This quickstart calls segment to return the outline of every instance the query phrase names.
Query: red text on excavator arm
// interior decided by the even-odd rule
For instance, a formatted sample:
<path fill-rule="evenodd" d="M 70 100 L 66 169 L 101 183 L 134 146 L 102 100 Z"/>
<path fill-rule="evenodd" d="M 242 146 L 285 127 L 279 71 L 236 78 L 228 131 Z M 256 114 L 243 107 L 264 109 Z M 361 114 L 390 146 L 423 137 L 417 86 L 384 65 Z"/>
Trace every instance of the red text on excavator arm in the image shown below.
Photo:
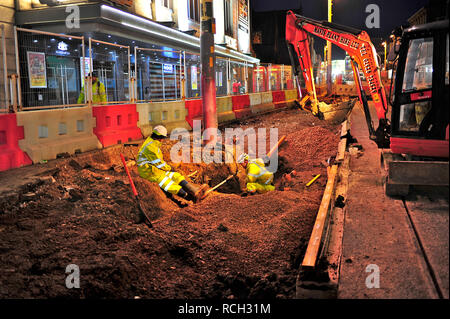
<path fill-rule="evenodd" d="M 389 148 L 390 127 L 387 119 L 388 105 L 384 88 L 382 84 L 376 51 L 367 33 L 363 31 L 327 22 L 322 22 L 301 16 L 290 11 L 287 13 L 286 26 L 286 39 L 288 46 L 291 62 L 294 67 L 296 78 L 301 71 L 305 80 L 307 93 L 313 96 L 315 90 L 314 87 L 313 74 L 309 49 L 310 43 L 308 39 L 309 34 L 322 38 L 341 48 L 348 53 L 351 58 L 355 82 L 357 86 L 360 100 L 363 105 L 367 123 L 371 139 L 375 141 L 380 148 Z M 370 93 L 374 103 L 379 121 L 379 125 L 376 131 L 374 128 L 364 91 L 362 87 L 359 75 L 359 70 L 362 71 L 368 83 Z"/>

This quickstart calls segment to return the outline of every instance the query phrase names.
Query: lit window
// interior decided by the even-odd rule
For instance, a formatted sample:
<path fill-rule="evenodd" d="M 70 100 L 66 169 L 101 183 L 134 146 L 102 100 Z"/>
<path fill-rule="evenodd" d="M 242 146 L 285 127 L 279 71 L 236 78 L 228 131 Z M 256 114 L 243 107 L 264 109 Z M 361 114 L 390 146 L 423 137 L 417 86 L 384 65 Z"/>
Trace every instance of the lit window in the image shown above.
<path fill-rule="evenodd" d="M 229 36 L 233 37 L 233 17 L 232 4 L 232 0 L 225 0 L 224 3 L 225 7 L 224 10 L 225 30 L 225 34 Z"/>
<path fill-rule="evenodd" d="M 169 9 L 173 9 L 173 0 L 162 0 L 161 3 L 162 1 L 162 6 L 163 6 Z"/>
<path fill-rule="evenodd" d="M 197 22 L 200 22 L 200 0 L 189 0 L 188 3 L 188 18 Z"/>

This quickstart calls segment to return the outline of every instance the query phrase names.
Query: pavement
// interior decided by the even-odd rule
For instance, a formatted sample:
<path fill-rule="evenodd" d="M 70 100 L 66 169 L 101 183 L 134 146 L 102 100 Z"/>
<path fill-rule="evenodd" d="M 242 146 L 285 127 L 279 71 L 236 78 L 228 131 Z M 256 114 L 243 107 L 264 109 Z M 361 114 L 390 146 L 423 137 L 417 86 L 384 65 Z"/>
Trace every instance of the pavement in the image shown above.
<path fill-rule="evenodd" d="M 351 133 L 363 147 L 362 156 L 353 155 L 350 159 L 350 167 L 348 179 L 348 190 L 346 203 L 341 264 L 338 293 L 339 299 L 408 299 L 449 298 L 449 188 L 413 188 L 407 198 L 391 198 L 385 195 L 383 185 L 383 176 L 380 163 L 381 154 L 375 143 L 370 140 L 361 104 L 357 103 L 350 117 Z M 374 112 L 373 118 L 377 119 Z"/>

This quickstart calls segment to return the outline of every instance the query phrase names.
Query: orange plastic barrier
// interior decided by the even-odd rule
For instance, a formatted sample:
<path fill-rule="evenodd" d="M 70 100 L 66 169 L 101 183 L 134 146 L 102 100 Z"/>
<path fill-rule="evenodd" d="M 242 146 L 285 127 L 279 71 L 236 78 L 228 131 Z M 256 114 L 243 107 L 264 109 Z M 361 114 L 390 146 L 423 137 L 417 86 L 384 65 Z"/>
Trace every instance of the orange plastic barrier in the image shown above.
<path fill-rule="evenodd" d="M 137 125 L 139 117 L 138 113 L 136 109 L 136 104 L 126 104 L 122 105 L 113 105 L 93 107 L 93 115 L 96 119 L 96 126 L 94 129 L 94 133 L 98 138 L 104 148 L 111 145 L 119 144 L 134 140 L 139 140 L 143 138 L 141 131 Z"/>
<path fill-rule="evenodd" d="M 240 119 L 248 117 L 252 115 L 252 112 L 250 106 L 250 99 L 249 95 L 234 95 L 236 96 L 232 96 L 233 110 L 234 114 L 235 112 L 236 119 Z"/>
<path fill-rule="evenodd" d="M 275 106 L 275 108 L 283 108 L 287 107 L 286 100 L 285 91 L 272 91 L 273 103 Z"/>
<path fill-rule="evenodd" d="M 10 169 L 32 164 L 32 162 L 28 155 L 19 148 L 18 141 L 24 138 L 24 132 L 23 127 L 17 126 L 16 114 L 5 114 L 0 116 L 0 171 L 4 171 Z"/>
<path fill-rule="evenodd" d="M 185 107 L 187 110 L 186 120 L 191 127 L 192 129 L 193 127 L 193 121 L 194 119 L 201 120 L 203 112 L 202 111 L 202 100 L 200 99 L 197 99 L 193 100 L 186 100 L 185 103 Z"/>

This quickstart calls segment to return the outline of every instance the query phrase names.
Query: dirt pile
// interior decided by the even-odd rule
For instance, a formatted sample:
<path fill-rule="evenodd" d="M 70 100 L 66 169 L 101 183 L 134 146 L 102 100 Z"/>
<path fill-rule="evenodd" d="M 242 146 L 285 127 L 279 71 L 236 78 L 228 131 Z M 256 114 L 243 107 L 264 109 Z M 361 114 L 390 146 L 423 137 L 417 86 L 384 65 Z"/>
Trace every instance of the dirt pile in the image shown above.
<path fill-rule="evenodd" d="M 326 168 L 319 163 L 336 153 L 339 128 L 320 122 L 308 113 L 295 109 L 264 116 L 247 124 L 259 127 L 278 126 L 281 135 L 288 134 L 287 142 L 280 150 L 280 167 L 277 173 L 276 191 L 261 195 L 242 197 L 238 195 L 238 179 L 219 189 L 225 193 L 213 193 L 202 202 L 184 207 L 187 203 L 181 200 L 167 197 L 157 185 L 139 178 L 135 166 L 131 170 L 144 208 L 154 221 L 154 229 L 149 229 L 145 224 L 136 224 L 137 208 L 120 161 L 119 153 L 123 153 L 128 161 L 133 161 L 138 148 L 119 146 L 49 162 L 46 167 L 24 168 L 0 174 L 0 183 L 12 186 L 0 195 L 0 298 L 44 298 L 48 297 L 69 298 L 162 298 L 293 298 L 295 294 L 295 280 L 300 262 L 314 222 L 326 181 Z M 233 167 L 201 164 L 184 164 L 176 168 L 186 176 L 197 171 L 191 180 L 199 184 L 206 182 L 213 186 L 234 172 Z M 81 289 L 66 289 L 65 284 L 65 269 L 68 264 L 77 264 L 80 268 Z M 33 182 L 20 186 L 16 179 L 28 178 L 26 174 L 34 174 Z M 304 185 L 317 173 L 325 175 L 310 187 Z M 172 141 L 162 147 L 166 159 L 168 155 Z"/>

